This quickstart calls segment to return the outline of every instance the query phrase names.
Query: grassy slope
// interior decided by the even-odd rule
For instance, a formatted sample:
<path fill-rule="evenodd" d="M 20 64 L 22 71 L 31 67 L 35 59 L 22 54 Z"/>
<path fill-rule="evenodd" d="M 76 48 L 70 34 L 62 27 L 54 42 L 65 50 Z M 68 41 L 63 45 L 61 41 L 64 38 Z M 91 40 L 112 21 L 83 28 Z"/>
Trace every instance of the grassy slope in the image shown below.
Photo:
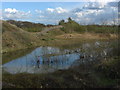
<path fill-rule="evenodd" d="M 59 34 L 60 35 L 65 32 L 61 31 L 58 27 L 53 27 L 53 30 L 48 31 L 43 33 L 41 32 L 29 32 L 20 28 L 15 25 L 9 23 L 5 21 L 3 21 L 2 24 L 2 38 L 3 46 L 2 44 L 3 50 L 2 52 L 6 52 L 13 51 L 20 49 L 24 49 L 25 48 L 38 46 L 43 45 L 49 45 L 50 43 L 55 41 L 56 42 L 57 42 L 54 37 L 54 36 Z M 48 28 L 49 30 L 49 27 L 45 27 Z M 34 24 L 33 26 L 35 27 Z M 52 30 L 52 27 L 51 28 Z"/>
<path fill-rule="evenodd" d="M 15 50 L 28 47 L 34 45 L 36 45 L 37 41 L 38 42 L 35 36 L 36 35 L 33 35 L 30 33 L 21 29 L 22 28 L 19 28 L 14 25 L 8 23 L 4 21 L 2 23 L 3 27 L 2 31 L 2 35 L 3 49 L 4 51 L 2 52 L 14 50 L 15 48 Z"/>
<path fill-rule="evenodd" d="M 44 25 L 39 23 L 35 23 L 24 21 L 25 22 L 21 21 L 8 20 L 7 22 L 8 22 L 15 25 L 20 28 L 21 28 L 26 31 L 31 32 L 38 32 L 42 31 L 43 28 L 47 26 Z"/>

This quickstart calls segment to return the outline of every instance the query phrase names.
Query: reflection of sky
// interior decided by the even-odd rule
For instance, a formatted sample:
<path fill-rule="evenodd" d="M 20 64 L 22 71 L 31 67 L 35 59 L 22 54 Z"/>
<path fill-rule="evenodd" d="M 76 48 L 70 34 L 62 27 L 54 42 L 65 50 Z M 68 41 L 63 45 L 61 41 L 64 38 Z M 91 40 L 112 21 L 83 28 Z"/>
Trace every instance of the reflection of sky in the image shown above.
<path fill-rule="evenodd" d="M 46 47 L 39 47 L 29 54 L 27 54 L 27 55 L 11 61 L 3 65 L 4 69 L 5 70 L 11 73 L 24 72 L 34 73 L 37 72 L 35 73 L 49 72 L 59 69 L 65 69 L 69 68 L 72 63 L 76 60 L 79 59 L 79 54 L 69 54 L 63 55 L 53 56 L 49 57 L 49 59 L 48 61 L 48 57 L 43 56 L 41 55 L 50 54 L 58 54 L 62 52 L 62 50 L 61 52 L 58 48 Z M 40 68 L 37 68 L 37 63 L 36 63 L 39 58 L 40 62 Z M 65 51 L 66 53 L 66 50 Z M 39 56 L 41 57 L 38 57 Z"/>
<path fill-rule="evenodd" d="M 105 56 L 109 54 L 108 52 L 111 52 L 112 48 L 110 46 L 109 48 L 110 44 L 111 43 L 105 42 L 101 42 L 97 41 L 99 42 L 90 43 L 86 43 L 82 45 L 82 49 L 86 50 L 85 51 L 84 53 L 79 53 L 81 52 L 79 48 L 77 49 L 73 50 L 69 50 L 65 49 L 66 50 L 61 50 L 57 48 L 49 47 L 41 47 L 37 48 L 30 53 L 25 56 L 19 58 L 11 61 L 3 65 L 3 69 L 8 72 L 13 73 L 19 73 L 23 72 L 34 73 L 43 73 L 52 72 L 59 69 L 67 69 L 71 66 L 78 65 L 78 64 L 82 64 L 83 61 L 87 62 L 88 61 L 93 61 L 97 59 L 95 58 L 100 58 Z M 89 57 L 87 61 L 80 59 L 80 55 L 84 55 Z M 40 60 L 40 64 L 39 67 L 41 68 L 38 68 L 37 63 L 38 58 Z M 57 56 L 47 56 L 49 54 L 53 54 Z M 75 53 L 76 50 L 77 50 L 78 53 Z M 85 60 L 87 58 L 86 56 Z M 69 53 L 71 54 L 68 54 Z M 57 54 L 59 55 L 56 55 Z M 38 57 L 39 56 L 41 57 Z"/>

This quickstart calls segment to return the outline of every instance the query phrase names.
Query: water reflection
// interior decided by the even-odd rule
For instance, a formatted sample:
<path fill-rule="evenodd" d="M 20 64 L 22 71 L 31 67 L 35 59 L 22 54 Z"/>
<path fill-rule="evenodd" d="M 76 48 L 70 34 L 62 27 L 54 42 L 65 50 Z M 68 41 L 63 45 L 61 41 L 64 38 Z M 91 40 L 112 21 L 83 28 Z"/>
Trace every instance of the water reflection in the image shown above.
<path fill-rule="evenodd" d="M 39 47 L 29 54 L 27 54 L 27 55 L 11 61 L 3 65 L 5 71 L 15 74 L 16 73 L 28 72 L 29 73 L 41 73 L 52 72 L 59 69 L 65 69 L 69 68 L 70 65 L 72 65 L 72 63 L 76 60 L 80 58 L 80 54 L 78 53 L 65 54 L 63 53 L 70 52 L 69 50 L 61 50 L 57 48 L 47 47 Z M 55 56 L 53 55 L 50 54 L 52 54 L 59 54 Z M 50 56 L 46 56 L 48 55 L 52 55 Z"/>
<path fill-rule="evenodd" d="M 77 65 L 79 65 L 85 63 L 89 63 L 96 60 L 96 58 L 99 58 L 107 56 L 108 52 L 110 52 L 112 49 L 108 47 L 108 45 L 109 43 L 106 44 L 105 42 L 97 42 L 93 43 L 87 43 L 83 44 L 82 48 L 77 48 L 73 50 L 69 50 L 67 49 L 63 50 L 58 48 L 48 47 L 41 47 L 37 48 L 30 53 L 24 56 L 17 59 L 11 61 L 3 65 L 3 70 L 7 71 L 8 72 L 13 74 L 26 72 L 27 73 L 43 73 L 54 72 L 56 70 L 63 69 L 67 69 L 72 66 Z M 81 53 L 82 49 L 84 52 Z"/>

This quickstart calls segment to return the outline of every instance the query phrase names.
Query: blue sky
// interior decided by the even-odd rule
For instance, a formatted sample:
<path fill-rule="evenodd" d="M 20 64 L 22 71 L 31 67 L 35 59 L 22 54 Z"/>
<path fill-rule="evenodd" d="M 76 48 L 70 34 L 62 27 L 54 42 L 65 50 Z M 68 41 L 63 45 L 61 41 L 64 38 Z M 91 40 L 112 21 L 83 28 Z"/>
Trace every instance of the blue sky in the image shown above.
<path fill-rule="evenodd" d="M 58 24 L 58 22 L 62 19 L 66 20 L 67 22 L 67 18 L 70 17 L 77 22 L 81 24 L 100 24 L 104 22 L 104 23 L 108 24 L 112 24 L 114 23 L 113 21 L 117 20 L 118 16 L 117 18 L 118 12 L 117 14 L 118 9 L 117 4 L 116 2 L 81 2 L 3 2 L 2 5 L 2 17 L 0 17 L 1 19 L 8 20 L 12 19 L 15 20 L 29 21 L 34 22 L 46 24 Z M 116 22 L 117 24 L 117 21 Z"/>
<path fill-rule="evenodd" d="M 59 6 L 59 7 L 63 7 L 67 9 L 72 9 L 73 8 L 80 7 L 80 9 L 83 5 L 84 7 L 85 2 L 78 2 L 80 3 L 76 2 L 58 2 L 60 3 L 56 2 L 3 2 L 2 4 L 3 8 L 2 6 L 3 9 L 8 8 L 15 8 L 19 10 L 25 10 L 23 11 L 31 10 L 32 11 L 36 9 L 45 10 L 47 8 L 55 8 Z"/>

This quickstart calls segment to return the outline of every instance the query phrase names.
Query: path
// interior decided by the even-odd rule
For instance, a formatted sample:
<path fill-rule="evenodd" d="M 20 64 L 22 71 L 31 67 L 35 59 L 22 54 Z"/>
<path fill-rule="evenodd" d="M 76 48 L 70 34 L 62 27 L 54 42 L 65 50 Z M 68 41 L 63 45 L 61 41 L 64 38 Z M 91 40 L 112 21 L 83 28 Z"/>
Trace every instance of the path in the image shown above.
<path fill-rule="evenodd" d="M 49 31 L 56 29 L 62 28 L 64 26 L 59 25 L 58 26 L 48 27 L 44 28 L 41 32 L 36 32 L 37 35 L 41 35 L 45 34 Z"/>

